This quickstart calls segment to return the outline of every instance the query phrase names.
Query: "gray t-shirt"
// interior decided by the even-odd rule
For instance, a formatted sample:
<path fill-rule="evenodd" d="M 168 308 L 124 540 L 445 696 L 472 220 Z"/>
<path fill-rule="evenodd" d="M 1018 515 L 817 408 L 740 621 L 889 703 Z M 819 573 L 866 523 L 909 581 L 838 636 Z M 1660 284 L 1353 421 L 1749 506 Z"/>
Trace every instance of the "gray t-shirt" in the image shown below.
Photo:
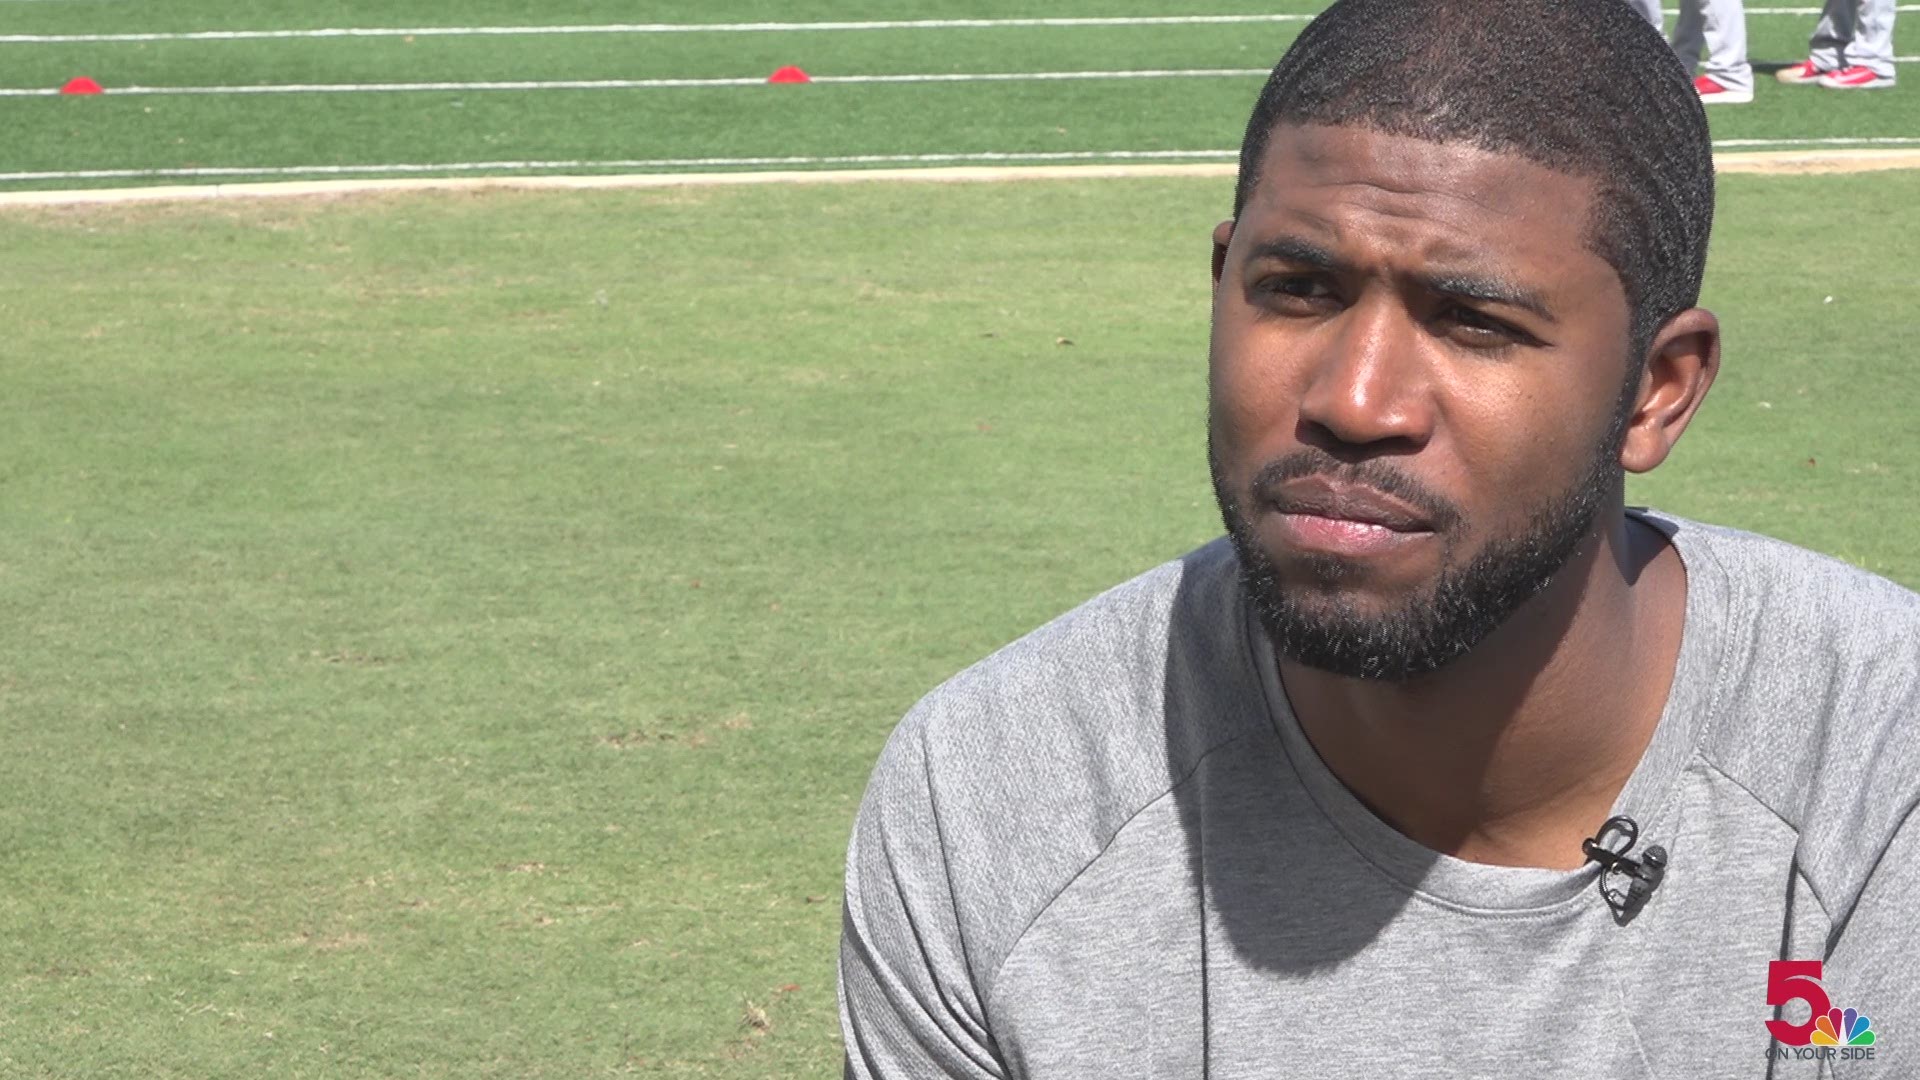
<path fill-rule="evenodd" d="M 1374 817 L 1320 762 L 1291 715 L 1262 632 L 1240 598 L 1232 549 L 1220 540 L 1106 593 L 961 673 L 920 702 L 890 738 L 863 802 L 850 846 L 840 980 L 848 1075 L 856 1077 L 1203 1078 L 1920 1076 L 1920 820 L 1920 596 L 1857 569 L 1761 536 L 1643 514 L 1672 538 L 1688 574 L 1685 628 L 1670 698 L 1648 749 L 1615 804 L 1670 854 L 1665 879 L 1634 918 L 1621 924 L 1596 890 L 1597 867 L 1568 871 L 1475 865 L 1425 849 Z M 1773 1008 L 1797 990 L 1868 1018 L 1873 1045 L 1778 1047 L 1765 1021 L 1807 1022 L 1810 998 Z M 1820 983 L 1794 979 L 1775 960 L 1822 961 Z"/>

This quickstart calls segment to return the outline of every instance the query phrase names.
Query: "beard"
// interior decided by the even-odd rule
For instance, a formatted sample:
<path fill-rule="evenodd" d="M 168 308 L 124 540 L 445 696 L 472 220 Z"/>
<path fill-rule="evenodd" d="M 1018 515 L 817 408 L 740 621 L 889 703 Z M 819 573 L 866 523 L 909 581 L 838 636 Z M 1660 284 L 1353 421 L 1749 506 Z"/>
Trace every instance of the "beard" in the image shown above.
<path fill-rule="evenodd" d="M 1459 563 L 1456 537 L 1472 523 L 1459 509 L 1379 457 L 1350 464 L 1318 448 L 1304 448 L 1263 465 L 1248 487 L 1256 500 L 1286 480 L 1315 474 L 1367 485 L 1411 503 L 1429 517 L 1442 544 L 1441 571 L 1427 588 L 1385 612 L 1367 613 L 1339 591 L 1339 583 L 1359 577 L 1360 568 L 1336 555 L 1310 554 L 1295 560 L 1299 568 L 1289 576 L 1273 563 L 1224 480 L 1213 442 L 1209 439 L 1209 467 L 1222 518 L 1240 563 L 1242 588 L 1278 653 L 1304 666 L 1347 677 L 1401 683 L 1439 669 L 1477 646 L 1563 569 L 1590 534 L 1598 512 L 1619 485 L 1618 454 L 1631 408 L 1623 407 L 1573 484 L 1533 507 L 1520 531 L 1489 540 L 1476 554 Z"/>

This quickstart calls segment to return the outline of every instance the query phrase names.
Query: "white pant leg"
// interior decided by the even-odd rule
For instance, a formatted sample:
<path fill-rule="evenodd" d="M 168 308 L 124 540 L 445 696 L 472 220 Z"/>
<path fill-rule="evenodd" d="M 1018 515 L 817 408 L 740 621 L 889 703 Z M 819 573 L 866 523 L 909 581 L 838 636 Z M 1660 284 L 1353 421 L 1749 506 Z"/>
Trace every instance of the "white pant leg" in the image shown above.
<path fill-rule="evenodd" d="M 1819 70 L 1832 70 L 1843 66 L 1844 54 L 1855 35 L 1855 0 L 1825 0 L 1822 13 L 1809 42 L 1809 57 Z"/>
<path fill-rule="evenodd" d="M 1860 0 L 1857 10 L 1854 39 L 1845 48 L 1845 63 L 1866 66 L 1882 77 L 1894 77 L 1896 73 L 1893 61 L 1893 27 L 1896 10 L 1896 0 Z"/>
<path fill-rule="evenodd" d="M 1704 15 L 1704 32 L 1708 54 L 1702 72 L 1731 89 L 1751 91 L 1753 87 L 1753 77 L 1748 58 L 1745 16 L 1742 0 L 1706 0 Z"/>
<path fill-rule="evenodd" d="M 1663 30 L 1663 15 L 1661 5 L 1661 0 L 1625 0 L 1632 7 L 1657 30 Z"/>
<path fill-rule="evenodd" d="M 1678 17 L 1671 42 L 1682 61 L 1690 66 L 1698 60 L 1703 45 L 1708 53 L 1702 72 L 1731 90 L 1751 91 L 1753 87 L 1752 70 L 1747 57 L 1745 18 L 1741 0 L 1681 0 Z"/>

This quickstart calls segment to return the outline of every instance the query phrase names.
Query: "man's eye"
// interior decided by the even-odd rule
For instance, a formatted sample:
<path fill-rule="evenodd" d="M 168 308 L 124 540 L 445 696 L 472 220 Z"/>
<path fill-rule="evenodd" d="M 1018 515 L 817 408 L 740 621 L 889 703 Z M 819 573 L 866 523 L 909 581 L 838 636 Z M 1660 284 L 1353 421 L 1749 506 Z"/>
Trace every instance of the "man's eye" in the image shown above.
<path fill-rule="evenodd" d="M 1325 300 L 1333 295 L 1325 280 L 1313 276 L 1295 275 L 1277 275 L 1260 280 L 1257 287 L 1260 292 L 1287 301 L 1296 302 Z"/>
<path fill-rule="evenodd" d="M 1455 305 L 1441 312 L 1440 322 L 1445 333 L 1464 344 L 1480 348 L 1504 346 L 1527 340 L 1528 336 L 1505 323 L 1472 308 Z"/>

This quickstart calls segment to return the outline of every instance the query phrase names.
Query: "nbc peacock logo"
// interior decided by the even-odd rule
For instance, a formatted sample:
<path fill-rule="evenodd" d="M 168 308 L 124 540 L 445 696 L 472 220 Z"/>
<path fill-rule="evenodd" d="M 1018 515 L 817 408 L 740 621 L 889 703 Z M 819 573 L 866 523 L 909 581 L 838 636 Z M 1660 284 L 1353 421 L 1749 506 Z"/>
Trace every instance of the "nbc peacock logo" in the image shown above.
<path fill-rule="evenodd" d="M 1822 961 L 1770 961 L 1766 1003 L 1776 1009 L 1776 1017 L 1765 1022 L 1776 1044 L 1768 1048 L 1768 1058 L 1867 1060 L 1873 1058 L 1878 1037 L 1868 1016 L 1853 1008 L 1835 1008 L 1822 982 L 1823 966 Z M 1794 1002 L 1804 1002 L 1809 1012 L 1803 1023 L 1790 1023 L 1782 1013 Z"/>
<path fill-rule="evenodd" d="M 1835 1008 L 1815 1019 L 1815 1029 L 1810 1036 L 1810 1044 L 1818 1046 L 1872 1046 L 1876 1041 L 1876 1035 L 1867 1016 L 1850 1008 L 1843 1010 Z"/>

